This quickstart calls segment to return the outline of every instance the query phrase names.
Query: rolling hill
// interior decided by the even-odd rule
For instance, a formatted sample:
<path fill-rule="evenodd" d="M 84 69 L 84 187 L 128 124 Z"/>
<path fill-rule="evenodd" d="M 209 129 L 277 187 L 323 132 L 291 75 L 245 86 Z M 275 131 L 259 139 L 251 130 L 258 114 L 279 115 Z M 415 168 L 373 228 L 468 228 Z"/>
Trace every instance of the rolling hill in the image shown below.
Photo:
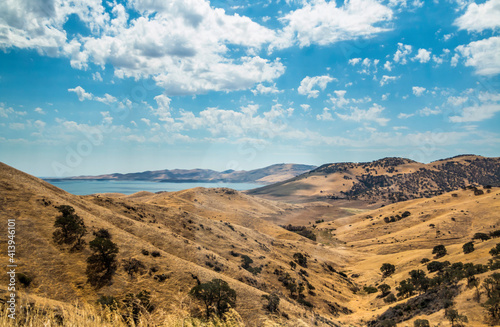
<path fill-rule="evenodd" d="M 401 326 L 412 326 L 415 319 L 428 319 L 432 325 L 450 326 L 444 316 L 444 304 L 451 306 L 467 316 L 471 326 L 485 327 L 490 323 L 486 309 L 474 300 L 475 290 L 466 286 L 466 278 L 449 285 L 434 286 L 429 293 L 418 292 L 406 298 L 400 297 L 388 304 L 376 287 L 387 283 L 393 295 L 401 281 L 407 278 L 412 270 L 420 269 L 433 279 L 438 272 L 428 272 L 423 259 L 447 261 L 454 267 L 459 263 L 488 266 L 489 253 L 499 239 L 473 240 L 475 251 L 464 254 L 462 248 L 477 233 L 489 234 L 500 229 L 500 187 L 469 187 L 431 197 L 402 201 L 372 210 L 347 207 L 356 201 L 341 200 L 342 208 L 323 202 L 296 204 L 273 201 L 225 188 L 196 188 L 177 192 L 122 194 L 100 194 L 76 196 L 59 189 L 44 181 L 0 163 L 0 208 L 4 222 L 8 219 L 16 219 L 16 249 L 17 271 L 33 278 L 30 287 L 22 287 L 18 293 L 25 302 L 60 312 L 79 312 L 82 302 L 92 306 L 101 296 L 112 296 L 122 302 L 129 293 L 137 294 L 143 290 L 149 291 L 156 308 L 148 318 L 151 325 L 163 325 L 168 317 L 174 316 L 180 327 L 192 316 L 201 316 L 201 307 L 187 294 L 192 287 L 216 278 L 224 279 L 237 294 L 236 310 L 241 318 L 231 326 L 380 326 L 391 320 Z M 97 289 L 88 284 L 85 273 L 87 257 L 91 254 L 87 245 L 81 252 L 70 252 L 54 243 L 52 236 L 58 205 L 70 205 L 83 220 L 89 232 L 85 237 L 88 244 L 92 239 L 92 232 L 106 228 L 119 248 L 118 258 L 119 266 L 110 285 Z M 145 267 L 131 278 L 123 268 L 122 261 L 132 258 L 141 261 Z M 263 296 L 273 293 L 280 297 L 279 312 L 267 312 Z M 0 259 L 7 263 L 7 234 L 5 230 L 0 236 Z M 444 245 L 448 252 L 443 258 L 434 259 L 432 252 L 435 245 Z M 4 273 L 0 278 L 0 298 L 7 297 L 8 277 Z M 389 276 L 382 276 L 380 269 L 383 262 L 395 265 L 395 272 Z M 476 274 L 480 282 L 490 278 L 494 272 L 487 269 Z M 397 170 L 412 170 L 420 164 L 406 161 Z M 297 259 L 299 252 L 308 262 L 302 267 Z M 304 230 L 315 237 L 301 236 Z M 443 291 L 450 302 L 443 301 Z M 483 293 L 481 303 L 485 302 L 487 296 Z M 91 321 L 80 325 L 93 326 Z M 294 228 L 277 226 L 289 224 Z M 447 161 L 435 163 L 447 165 Z"/>
<path fill-rule="evenodd" d="M 261 196 L 277 200 L 287 200 L 301 198 L 305 201 L 310 201 L 314 199 L 333 199 L 362 200 L 367 202 L 390 203 L 412 199 L 433 196 L 459 189 L 471 184 L 500 186 L 500 158 L 489 158 L 472 155 L 464 155 L 425 164 L 402 158 L 386 158 L 371 162 L 361 163 L 340 163 L 326 164 L 289 180 L 247 191 L 248 194 Z"/>
<path fill-rule="evenodd" d="M 122 174 L 118 173 L 93 176 L 82 176 L 61 178 L 58 180 L 129 180 L 146 181 L 169 182 L 214 182 L 237 183 L 253 183 L 268 184 L 283 181 L 301 174 L 317 167 L 316 166 L 296 164 L 276 164 L 266 167 L 248 171 L 240 170 L 242 171 L 228 170 L 221 172 L 208 169 L 179 169 L 150 171 Z M 46 179 L 50 181 L 54 179 Z"/>

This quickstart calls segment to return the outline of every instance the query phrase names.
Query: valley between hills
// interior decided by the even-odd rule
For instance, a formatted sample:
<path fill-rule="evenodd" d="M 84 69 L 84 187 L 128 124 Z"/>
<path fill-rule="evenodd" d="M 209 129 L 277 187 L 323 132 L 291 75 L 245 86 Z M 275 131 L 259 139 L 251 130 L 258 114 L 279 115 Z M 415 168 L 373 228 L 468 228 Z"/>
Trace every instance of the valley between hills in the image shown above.
<path fill-rule="evenodd" d="M 500 159 L 466 155 L 425 164 L 401 158 L 386 158 L 369 163 L 348 163 L 328 164 L 264 187 L 244 192 L 223 188 L 196 188 L 175 192 L 141 192 L 130 195 L 105 193 L 82 196 L 72 195 L 40 179 L 0 163 L 0 210 L 2 218 L 0 257 L 3 263 L 8 263 L 7 220 L 14 219 L 16 223 L 16 254 L 18 278 L 24 276 L 17 286 L 18 313 L 26 325 L 50 322 L 50 326 L 123 326 L 136 324 L 140 326 L 357 326 L 490 326 L 498 323 L 500 287 L 500 247 L 496 248 L 500 234 Z M 107 283 L 97 286 L 88 282 L 87 263 L 92 251 L 89 245 L 104 228 L 118 248 L 116 269 Z M 217 317 L 217 309 L 213 307 L 214 318 L 206 319 L 207 307 L 189 292 L 195 287 L 220 278 L 235 292 L 235 301 L 222 320 Z M 87 227 L 81 248 L 73 251 L 54 241 L 55 221 L 64 209 L 70 206 Z M 7 307 L 9 277 L 3 273 L 0 278 L 0 296 Z M 135 262 L 136 270 L 130 268 L 130 262 Z M 3 316 L 6 326 L 9 320 Z"/>

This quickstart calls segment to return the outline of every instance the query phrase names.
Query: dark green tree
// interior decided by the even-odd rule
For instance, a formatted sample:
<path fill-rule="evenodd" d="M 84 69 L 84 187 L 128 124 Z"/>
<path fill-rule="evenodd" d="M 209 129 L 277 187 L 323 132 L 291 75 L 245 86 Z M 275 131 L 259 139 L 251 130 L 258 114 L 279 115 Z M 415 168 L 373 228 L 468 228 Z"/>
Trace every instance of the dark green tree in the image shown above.
<path fill-rule="evenodd" d="M 430 327 L 430 324 L 428 320 L 426 319 L 416 319 L 414 322 L 414 327 Z"/>
<path fill-rule="evenodd" d="M 489 277 L 484 280 L 483 284 L 483 288 L 485 289 L 488 300 L 484 304 L 485 308 L 487 309 L 490 314 L 492 319 L 496 322 L 500 321 L 500 273 L 494 273 Z"/>
<path fill-rule="evenodd" d="M 447 253 L 447 251 L 444 245 L 438 245 L 433 248 L 432 254 L 435 254 L 435 259 L 440 258 L 446 255 Z"/>
<path fill-rule="evenodd" d="M 410 279 L 408 279 L 400 282 L 400 285 L 395 289 L 398 291 L 397 296 L 399 297 L 406 298 L 411 296 L 414 295 L 415 289 L 415 288 Z"/>
<path fill-rule="evenodd" d="M 467 254 L 473 252 L 475 250 L 474 247 L 474 243 L 472 242 L 468 242 L 463 245 L 463 250 L 464 254 Z"/>
<path fill-rule="evenodd" d="M 483 241 L 489 240 L 490 238 L 490 236 L 488 234 L 484 233 L 475 233 L 472 239 L 474 240 L 477 239 Z"/>
<path fill-rule="evenodd" d="M 445 316 L 450 322 L 452 327 L 455 327 L 462 326 L 461 322 L 465 323 L 468 322 L 468 318 L 464 315 L 460 315 L 457 310 L 456 310 L 452 308 L 449 308 L 445 310 Z"/>
<path fill-rule="evenodd" d="M 129 258 L 131 259 L 126 259 L 122 260 L 122 266 L 123 268 L 127 273 L 130 276 L 131 280 L 134 276 L 136 274 L 143 271 L 146 267 L 145 266 L 141 261 L 134 258 Z"/>
<path fill-rule="evenodd" d="M 382 284 L 378 286 L 378 289 L 381 291 L 382 295 L 383 296 L 388 295 L 391 289 L 391 287 L 387 284 Z"/>
<path fill-rule="evenodd" d="M 264 295 L 261 297 L 267 300 L 267 304 L 264 305 L 264 308 L 270 312 L 274 313 L 278 311 L 279 307 L 280 299 L 277 293 L 272 293 L 268 295 Z"/>
<path fill-rule="evenodd" d="M 202 302 L 205 307 L 207 320 L 210 317 L 211 313 L 215 313 L 220 317 L 230 308 L 236 306 L 236 291 L 230 288 L 230 287 L 226 281 L 219 279 L 214 279 L 211 281 L 206 283 L 202 283 L 192 288 L 190 292 L 190 295 Z"/>
<path fill-rule="evenodd" d="M 85 243 L 83 239 L 86 233 L 86 227 L 82 218 L 75 214 L 74 208 L 68 205 L 63 205 L 56 207 L 62 215 L 57 216 L 54 225 L 56 229 L 53 233 L 53 239 L 56 244 L 61 245 L 66 245 L 70 246 L 70 251 L 77 251 L 82 249 Z"/>
<path fill-rule="evenodd" d="M 395 272 L 395 266 L 389 263 L 383 263 L 380 269 L 383 275 L 383 277 L 387 277 L 391 275 Z"/>
<path fill-rule="evenodd" d="M 111 236 L 107 230 L 102 229 L 94 233 L 95 239 L 88 244 L 93 254 L 87 258 L 87 267 L 86 272 L 88 281 L 91 285 L 99 288 L 109 283 L 118 266 L 116 256 L 119 250 L 116 244 L 111 241 Z"/>
<path fill-rule="evenodd" d="M 426 292 L 430 285 L 429 279 L 426 276 L 425 272 L 421 270 L 413 270 L 409 272 L 410 276 L 410 280 L 411 282 L 415 287 L 415 289 L 421 292 Z"/>
<path fill-rule="evenodd" d="M 307 260 L 306 256 L 305 256 L 301 253 L 295 253 L 293 256 L 293 257 L 298 265 L 303 266 L 301 267 L 307 268 Z"/>

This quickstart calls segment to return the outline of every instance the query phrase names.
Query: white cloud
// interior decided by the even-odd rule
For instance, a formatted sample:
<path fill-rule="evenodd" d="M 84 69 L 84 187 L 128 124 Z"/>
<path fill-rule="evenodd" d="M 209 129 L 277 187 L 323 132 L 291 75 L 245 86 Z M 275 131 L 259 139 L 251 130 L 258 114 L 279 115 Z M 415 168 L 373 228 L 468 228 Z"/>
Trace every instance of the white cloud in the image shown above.
<path fill-rule="evenodd" d="M 362 37 L 371 37 L 382 32 L 388 31 L 390 28 L 383 25 L 391 20 L 393 14 L 391 9 L 374 0 L 352 0 L 347 2 L 341 7 L 337 7 L 335 1 L 316 0 L 310 2 L 304 1 L 304 6 L 285 15 L 280 20 L 285 26 L 278 40 L 274 46 L 280 48 L 288 47 L 295 43 L 302 47 L 312 44 L 327 45 L 342 41 L 356 39 Z"/>
<path fill-rule="evenodd" d="M 386 61 L 384 65 L 384 69 L 390 72 L 390 70 L 391 72 L 393 67 L 390 61 Z"/>
<path fill-rule="evenodd" d="M 426 90 L 426 88 L 417 86 L 413 86 L 415 87 L 412 87 L 413 94 L 418 97 L 420 97 Z"/>
<path fill-rule="evenodd" d="M 91 93 L 87 93 L 81 86 L 78 86 L 72 89 L 68 89 L 69 92 L 73 92 L 77 94 L 79 101 L 90 100 L 94 97 L 93 96 Z"/>
<path fill-rule="evenodd" d="M 90 63 L 103 67 L 108 64 L 113 65 L 115 77 L 152 78 L 169 95 L 205 93 L 209 91 L 226 91 L 247 89 L 258 83 L 269 82 L 283 74 L 285 68 L 278 60 L 270 61 L 252 54 L 276 39 L 276 32 L 254 22 L 249 18 L 237 14 L 229 15 L 222 9 L 212 7 L 207 0 L 174 0 L 164 3 L 147 0 L 130 0 L 127 4 L 128 10 L 121 4 L 109 2 L 111 13 L 107 13 L 100 0 L 47 1 L 7 0 L 0 3 L 0 49 L 17 48 L 34 49 L 44 54 L 69 57 L 71 66 L 78 69 L 87 69 Z M 91 32 L 84 36 L 71 36 L 65 32 L 63 27 L 69 16 L 75 13 Z M 135 11 L 139 17 L 129 17 L 127 11 Z M 97 80 L 103 79 L 96 72 L 92 77 Z"/>
<path fill-rule="evenodd" d="M 173 121 L 170 111 L 170 105 L 171 99 L 168 97 L 162 94 L 163 95 L 159 95 L 154 98 L 157 103 L 157 108 L 153 110 L 154 115 L 158 116 L 160 121 L 171 122 Z"/>
<path fill-rule="evenodd" d="M 454 33 L 449 33 L 451 34 L 445 34 L 443 37 L 443 39 L 445 42 L 452 38 L 454 35 Z"/>
<path fill-rule="evenodd" d="M 476 122 L 486 120 L 492 118 L 496 113 L 500 111 L 500 104 L 481 104 L 483 105 L 478 105 L 464 108 L 460 116 L 452 116 L 449 118 L 451 122 L 459 123 L 470 122 Z"/>
<path fill-rule="evenodd" d="M 310 105 L 306 104 L 301 104 L 300 107 L 306 112 L 310 111 L 311 109 Z"/>
<path fill-rule="evenodd" d="M 398 116 L 399 119 L 406 119 L 414 116 L 414 114 L 399 113 Z"/>
<path fill-rule="evenodd" d="M 418 111 L 418 114 L 422 115 L 420 116 L 425 116 L 436 115 L 442 112 L 438 109 L 433 109 L 426 107 Z"/>
<path fill-rule="evenodd" d="M 464 97 L 456 96 L 458 97 L 450 96 L 447 100 L 448 103 L 454 106 L 459 106 L 467 102 L 468 98 L 469 97 Z"/>
<path fill-rule="evenodd" d="M 383 75 L 380 82 L 380 86 L 383 86 L 398 79 L 400 77 L 398 76 L 393 76 Z"/>
<path fill-rule="evenodd" d="M 360 62 L 361 62 L 362 59 L 360 58 L 353 58 L 349 60 L 348 63 L 349 64 L 353 66 L 354 66 Z"/>
<path fill-rule="evenodd" d="M 482 75 L 496 75 L 500 73 L 500 37 L 496 36 L 490 38 L 472 42 L 467 45 L 459 45 L 456 49 L 466 60 L 464 64 L 475 68 L 477 74 Z M 452 59 L 452 65 L 455 58 Z"/>
<path fill-rule="evenodd" d="M 262 84 L 258 84 L 254 90 L 251 90 L 251 91 L 254 95 L 261 94 L 277 94 L 282 92 L 276 86 L 276 84 L 274 84 L 270 86 L 265 86 Z"/>
<path fill-rule="evenodd" d="M 419 48 L 418 53 L 412 60 L 414 61 L 416 60 L 420 62 L 421 63 L 427 63 L 431 58 L 431 52 L 425 49 L 420 49 Z"/>
<path fill-rule="evenodd" d="M 38 107 L 33 110 L 36 112 L 36 113 L 44 115 L 45 113 L 45 112 L 42 108 Z"/>
<path fill-rule="evenodd" d="M 330 99 L 331 103 L 332 101 L 333 106 L 338 108 L 342 107 L 350 102 L 350 100 L 345 98 L 346 91 L 344 90 L 336 90 L 333 92 L 335 96 L 332 96 Z"/>
<path fill-rule="evenodd" d="M 94 81 L 98 81 L 102 82 L 103 80 L 103 79 L 100 73 L 98 72 L 96 72 L 92 74 L 92 77 Z"/>
<path fill-rule="evenodd" d="M 117 101 L 117 99 L 113 96 L 110 95 L 106 93 L 104 96 L 105 97 L 94 97 L 94 100 L 104 103 L 109 105 Z"/>
<path fill-rule="evenodd" d="M 390 94 L 391 93 L 385 93 L 387 94 L 383 94 L 381 97 L 382 101 L 386 101 L 388 98 Z"/>
<path fill-rule="evenodd" d="M 407 56 L 411 54 L 412 52 L 412 46 L 410 45 L 405 45 L 402 43 L 398 43 L 398 48 L 396 52 L 393 57 L 393 61 L 397 63 L 399 63 L 403 65 L 407 63 Z"/>
<path fill-rule="evenodd" d="M 499 102 L 500 100 L 500 93 L 482 92 L 480 92 L 478 97 L 481 102 Z"/>
<path fill-rule="evenodd" d="M 476 32 L 480 32 L 487 29 L 495 29 L 500 27 L 500 0 L 489 0 L 484 3 L 480 4 L 472 3 L 468 6 L 466 12 L 461 16 L 455 20 L 454 25 L 458 26 L 462 30 L 464 29 L 470 31 Z"/>
<path fill-rule="evenodd" d="M 146 124 L 148 126 L 150 126 L 151 122 L 150 119 L 144 118 L 139 119 Z"/>
<path fill-rule="evenodd" d="M 366 110 L 363 110 L 356 107 L 351 108 L 350 114 L 344 114 L 336 113 L 337 116 L 343 120 L 359 122 L 366 121 L 373 121 L 377 123 L 382 126 L 385 126 L 389 120 L 380 116 L 382 112 L 383 112 L 385 108 L 375 103 L 374 102 L 373 106 Z"/>
<path fill-rule="evenodd" d="M 33 124 L 34 126 L 40 130 L 43 130 L 45 128 L 46 124 L 46 123 L 40 120 L 36 120 Z"/>
<path fill-rule="evenodd" d="M 318 114 L 316 117 L 317 120 L 328 121 L 334 121 L 334 119 L 329 109 L 328 108 L 324 108 L 322 114 Z"/>
<path fill-rule="evenodd" d="M 314 90 L 313 88 L 317 87 L 321 89 L 321 90 L 325 90 L 328 83 L 335 79 L 327 75 L 322 76 L 318 76 L 312 77 L 307 76 L 302 80 L 298 89 L 298 93 L 302 95 L 307 95 L 308 98 L 317 98 L 319 94 L 319 90 Z"/>

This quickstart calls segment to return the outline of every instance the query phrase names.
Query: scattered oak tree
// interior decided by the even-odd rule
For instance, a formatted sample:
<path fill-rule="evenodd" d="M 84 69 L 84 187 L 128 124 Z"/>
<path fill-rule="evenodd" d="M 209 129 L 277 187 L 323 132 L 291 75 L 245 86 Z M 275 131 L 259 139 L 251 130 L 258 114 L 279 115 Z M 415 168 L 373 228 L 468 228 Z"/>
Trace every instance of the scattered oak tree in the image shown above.
<path fill-rule="evenodd" d="M 94 233 L 95 239 L 88 244 L 93 254 L 87 258 L 87 267 L 86 272 L 88 281 L 91 285 L 99 288 L 110 282 L 117 268 L 117 263 L 116 256 L 119 250 L 116 244 L 112 242 L 110 233 L 106 229 L 102 229 Z"/>
<path fill-rule="evenodd" d="M 380 269 L 383 275 L 383 277 L 387 277 L 391 275 L 395 272 L 395 266 L 389 263 L 383 263 Z"/>
<path fill-rule="evenodd" d="M 473 252 L 475 250 L 474 247 L 474 243 L 472 242 L 468 242 L 463 245 L 463 253 L 466 254 Z"/>
<path fill-rule="evenodd" d="M 438 245 L 433 248 L 432 254 L 435 254 L 435 259 L 440 258 L 446 255 L 447 253 L 447 251 L 444 245 Z"/>
<path fill-rule="evenodd" d="M 232 307 L 236 307 L 236 291 L 230 288 L 230 287 L 226 281 L 219 279 L 214 279 L 211 281 L 206 283 L 202 283 L 192 288 L 189 294 L 202 302 L 205 307 L 206 315 L 208 320 L 212 312 L 220 317 Z"/>
<path fill-rule="evenodd" d="M 75 214 L 74 208 L 68 205 L 63 205 L 56 207 L 62 215 L 57 216 L 54 225 L 56 229 L 53 233 L 53 239 L 56 244 L 61 245 L 66 245 L 70 246 L 70 251 L 77 251 L 82 249 L 85 243 L 83 238 L 86 233 L 86 227 L 82 218 Z"/>
<path fill-rule="evenodd" d="M 464 315 L 460 315 L 457 310 L 456 310 L 452 308 L 449 308 L 445 310 L 445 316 L 450 322 L 452 327 L 456 327 L 463 326 L 461 322 L 465 323 L 468 322 L 468 318 Z"/>

